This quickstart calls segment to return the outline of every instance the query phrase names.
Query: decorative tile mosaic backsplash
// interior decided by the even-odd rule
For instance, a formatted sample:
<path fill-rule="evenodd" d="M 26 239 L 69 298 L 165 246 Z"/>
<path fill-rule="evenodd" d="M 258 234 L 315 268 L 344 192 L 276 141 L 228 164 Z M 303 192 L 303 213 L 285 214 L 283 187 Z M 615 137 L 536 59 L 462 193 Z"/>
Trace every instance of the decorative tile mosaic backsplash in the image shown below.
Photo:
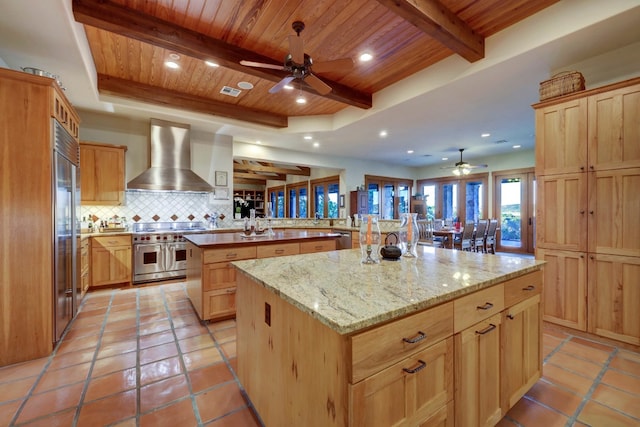
<path fill-rule="evenodd" d="M 206 221 L 212 213 L 223 214 L 225 218 L 217 221 L 220 227 L 231 227 L 233 223 L 233 200 L 215 200 L 211 194 L 207 193 L 135 191 L 127 191 L 125 195 L 125 206 L 83 206 L 81 210 L 81 217 L 93 216 L 105 221 L 114 216 L 126 218 L 129 224 L 136 222 Z"/>

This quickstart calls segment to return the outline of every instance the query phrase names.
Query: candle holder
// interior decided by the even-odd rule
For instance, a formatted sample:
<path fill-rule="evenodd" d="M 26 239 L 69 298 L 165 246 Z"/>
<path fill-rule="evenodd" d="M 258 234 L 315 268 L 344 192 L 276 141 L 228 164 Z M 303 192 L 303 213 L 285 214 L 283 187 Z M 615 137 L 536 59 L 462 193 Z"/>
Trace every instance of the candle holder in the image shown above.
<path fill-rule="evenodd" d="M 360 225 L 359 236 L 359 240 L 361 252 L 361 262 L 364 264 L 376 264 L 380 262 L 380 255 L 379 253 L 381 241 L 381 235 L 377 215 L 367 215 L 362 218 Z"/>
<path fill-rule="evenodd" d="M 399 231 L 399 245 L 403 253 L 402 257 L 417 257 L 417 246 L 419 238 L 419 231 L 417 223 L 417 213 L 405 213 L 401 215 L 401 221 Z"/>

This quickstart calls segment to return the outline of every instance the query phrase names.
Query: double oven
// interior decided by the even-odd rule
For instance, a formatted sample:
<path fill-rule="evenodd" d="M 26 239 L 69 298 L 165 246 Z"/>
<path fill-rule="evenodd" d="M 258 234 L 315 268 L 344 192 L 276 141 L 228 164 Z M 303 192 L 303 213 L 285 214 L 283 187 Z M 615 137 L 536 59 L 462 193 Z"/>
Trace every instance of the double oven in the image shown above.
<path fill-rule="evenodd" d="M 133 226 L 133 283 L 137 284 L 170 279 L 177 279 L 186 277 L 187 260 L 186 245 L 184 234 L 206 230 L 201 222 L 180 222 L 162 223 L 138 223 Z"/>

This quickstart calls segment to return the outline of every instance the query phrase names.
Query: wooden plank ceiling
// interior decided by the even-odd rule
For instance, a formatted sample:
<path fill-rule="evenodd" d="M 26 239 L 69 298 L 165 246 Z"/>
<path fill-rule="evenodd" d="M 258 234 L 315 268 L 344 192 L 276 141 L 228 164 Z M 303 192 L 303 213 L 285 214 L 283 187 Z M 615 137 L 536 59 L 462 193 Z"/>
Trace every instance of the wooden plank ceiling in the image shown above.
<path fill-rule="evenodd" d="M 484 39 L 553 4 L 559 0 L 376 0 L 302 0 L 298 1 L 254 0 L 167 0 L 160 2 L 144 0 L 72 0 L 75 20 L 83 24 L 98 75 L 98 89 L 100 93 L 279 128 L 286 127 L 290 116 L 320 115 L 333 114 L 350 105 L 362 108 L 371 108 L 372 94 L 456 53 L 472 63 L 484 57 Z M 332 88 L 329 94 L 321 96 L 302 79 L 293 79 L 294 89 L 269 94 L 269 89 L 290 73 L 283 70 L 249 67 L 240 64 L 241 59 L 282 66 L 289 51 L 288 37 L 295 34 L 291 24 L 299 19 L 307 26 L 301 33 L 305 53 L 312 57 L 315 64 L 342 58 L 356 59 L 365 51 L 373 53 L 375 58 L 367 63 L 356 62 L 352 71 L 313 73 Z M 249 82 L 255 87 L 234 97 L 219 93 L 224 85 L 236 89 L 239 82 Z M 163 64 L 173 54 L 179 55 L 179 69 L 169 69 Z M 296 104 L 294 98 L 303 90 L 308 101 L 305 105 Z M 220 67 L 206 66 L 205 60 L 215 61 Z"/>

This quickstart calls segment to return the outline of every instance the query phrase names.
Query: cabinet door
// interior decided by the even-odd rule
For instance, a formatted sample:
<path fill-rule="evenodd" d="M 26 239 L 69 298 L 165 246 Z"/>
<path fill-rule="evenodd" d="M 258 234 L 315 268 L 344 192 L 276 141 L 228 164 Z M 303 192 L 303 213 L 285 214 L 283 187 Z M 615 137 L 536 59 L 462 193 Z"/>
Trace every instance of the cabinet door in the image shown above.
<path fill-rule="evenodd" d="M 231 288 L 206 292 L 203 293 L 203 320 L 218 320 L 235 316 L 236 310 L 235 296 L 236 292 L 236 287 Z"/>
<path fill-rule="evenodd" d="M 382 371 L 352 386 L 351 395 L 351 426 L 373 427 L 377 426 L 384 427 L 400 425 L 418 426 L 427 421 L 429 417 L 453 399 L 453 365 L 452 361 L 453 339 L 451 337 L 410 356 Z"/>
<path fill-rule="evenodd" d="M 586 171 L 587 159 L 587 100 L 583 98 L 536 109 L 536 175 L 540 176 L 549 174 L 572 173 Z"/>
<path fill-rule="evenodd" d="M 640 256 L 640 168 L 630 168 L 595 172 L 591 174 L 589 184 L 589 252 L 606 253 L 616 255 Z M 640 142 L 636 142 L 639 146 Z"/>
<path fill-rule="evenodd" d="M 96 286 L 120 283 L 131 283 L 131 246 L 121 246 L 119 247 L 111 247 L 107 248 L 101 247 L 92 248 L 91 265 L 92 286 Z"/>
<path fill-rule="evenodd" d="M 640 345 L 640 259 L 636 257 L 627 257 L 597 254 L 590 254 L 588 263 L 589 291 L 589 332 L 635 345 Z"/>
<path fill-rule="evenodd" d="M 505 414 L 535 383 L 541 376 L 542 366 L 540 294 L 525 300 L 503 311 L 501 342 L 502 343 L 501 392 L 502 409 Z"/>
<path fill-rule="evenodd" d="M 544 320 L 553 323 L 584 331 L 586 330 L 586 306 L 587 296 L 586 292 L 587 270 L 586 257 L 585 253 L 579 252 L 550 250 L 538 248 L 535 258 L 546 261 L 543 271 L 544 279 L 543 293 Z"/>
<path fill-rule="evenodd" d="M 640 84 L 594 95 L 588 98 L 589 119 L 588 140 L 589 153 L 588 151 L 589 166 L 590 170 L 598 170 L 635 167 L 640 167 L 640 125 Z"/>
<path fill-rule="evenodd" d="M 541 176 L 537 178 L 538 198 L 536 217 L 537 246 L 542 248 L 581 251 L 587 251 L 587 173 L 576 173 L 572 174 Z"/>
<path fill-rule="evenodd" d="M 455 335 L 455 425 L 461 427 L 471 426 L 475 427 L 496 425 L 500 420 L 502 415 L 500 400 L 500 356 L 501 312 L 486 320 L 476 324 Z"/>
<path fill-rule="evenodd" d="M 84 205 L 122 205 L 124 201 L 124 191 L 125 187 L 124 178 L 124 148 L 120 147 L 108 147 L 81 143 L 80 148 L 81 165 L 80 169 L 81 173 L 81 203 Z"/>

